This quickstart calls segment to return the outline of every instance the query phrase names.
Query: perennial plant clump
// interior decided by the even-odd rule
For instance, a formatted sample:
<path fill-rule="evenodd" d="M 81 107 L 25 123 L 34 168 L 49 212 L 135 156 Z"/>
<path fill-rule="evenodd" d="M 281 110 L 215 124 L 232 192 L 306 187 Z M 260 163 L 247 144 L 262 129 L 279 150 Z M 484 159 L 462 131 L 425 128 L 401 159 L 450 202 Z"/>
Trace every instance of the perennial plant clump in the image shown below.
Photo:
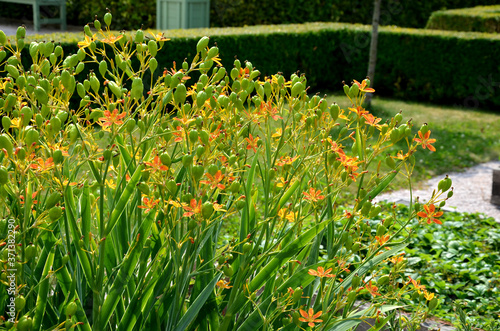
<path fill-rule="evenodd" d="M 422 291 L 415 280 L 404 278 L 403 258 L 399 255 L 414 227 L 437 221 L 441 213 L 438 209 L 452 193 L 450 180 L 446 178 L 426 205 L 412 204 L 406 216 L 371 222 L 383 208 L 371 202 L 398 174 L 407 177 L 410 186 L 416 148 L 433 149 L 429 129 L 424 125 L 415 137 L 410 120 L 405 123 L 400 113 L 385 124 L 362 106 L 367 93 L 375 93 L 367 79 L 343 87 L 353 106 L 343 110 L 317 95 L 308 96 L 306 76 L 294 74 L 288 80 L 280 74 L 263 77 L 251 62 L 235 60 L 231 71 L 221 67 L 218 46 L 211 46 L 208 36 L 200 39 L 193 60 L 162 69 L 154 57 L 168 40 L 162 35 L 139 30 L 132 34 L 110 32 L 111 13 L 104 15 L 105 28 L 95 20 L 96 34 L 87 25 L 78 53 L 66 56 L 63 49 L 51 42 L 24 44 L 25 30 L 19 27 L 15 40 L 9 40 L 0 31 L 0 71 L 6 75 L 0 81 L 2 128 L 0 139 L 0 218 L 1 276 L 0 293 L 1 327 L 22 330 L 77 328 L 81 330 L 248 330 L 295 329 L 347 330 L 373 317 L 375 329 L 388 323 L 413 330 L 439 302 L 430 291 L 416 302 L 411 317 L 399 317 L 401 299 Z M 238 230 L 229 241 L 218 240 L 228 222 L 237 222 Z M 388 148 L 401 141 L 407 141 L 407 150 L 387 156 Z M 97 69 L 80 82 L 75 77 L 90 64 Z M 348 207 L 336 203 L 348 192 L 354 196 Z M 30 59 L 22 58 L 21 50 L 28 47 Z M 380 170 L 383 161 L 391 168 L 386 174 Z M 360 308 L 362 300 L 369 303 L 369 308 Z M 415 217 L 420 224 L 408 226 Z M 7 304 L 15 300 L 14 310 Z"/>

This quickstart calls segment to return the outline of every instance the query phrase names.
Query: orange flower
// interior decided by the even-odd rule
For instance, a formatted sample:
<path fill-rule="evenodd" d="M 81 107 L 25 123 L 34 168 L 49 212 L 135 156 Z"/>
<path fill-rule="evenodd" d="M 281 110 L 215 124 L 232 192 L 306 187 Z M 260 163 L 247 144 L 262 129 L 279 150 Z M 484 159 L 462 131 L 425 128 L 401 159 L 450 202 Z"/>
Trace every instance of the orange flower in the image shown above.
<path fill-rule="evenodd" d="M 214 176 L 208 173 L 205 174 L 206 176 L 209 180 L 201 180 L 200 183 L 211 185 L 211 189 L 218 188 L 222 190 L 225 189 L 225 185 L 221 184 L 220 182 L 224 179 L 224 175 L 222 174 L 221 170 L 218 170 Z"/>
<path fill-rule="evenodd" d="M 425 299 L 429 301 L 433 299 L 434 297 L 434 293 L 428 292 L 424 290 L 424 297 L 427 298 Z"/>
<path fill-rule="evenodd" d="M 353 108 L 349 107 L 348 109 L 353 112 L 357 114 L 359 116 L 357 117 L 365 116 L 363 115 L 370 113 L 363 108 L 364 107 L 358 106 L 357 108 Z"/>
<path fill-rule="evenodd" d="M 281 159 L 275 163 L 277 164 L 275 165 L 280 166 L 289 165 L 293 164 L 293 162 L 299 157 L 297 156 L 293 157 L 293 158 L 289 156 L 284 156 L 279 158 Z"/>
<path fill-rule="evenodd" d="M 300 309 L 299 312 L 303 316 L 299 318 L 299 321 L 304 322 L 308 322 L 308 326 L 313 327 L 316 325 L 313 323 L 320 323 L 324 320 L 318 319 L 316 319 L 322 315 L 322 311 L 317 312 L 319 313 L 314 314 L 314 312 L 313 308 L 309 308 L 307 314 L 304 310 Z"/>
<path fill-rule="evenodd" d="M 378 118 L 373 115 L 369 113 L 361 115 L 365 118 L 366 121 L 364 122 L 369 125 L 379 127 L 378 123 L 383 119 L 379 118 Z"/>
<path fill-rule="evenodd" d="M 197 203 L 196 199 L 192 199 L 189 206 L 184 206 L 186 205 L 181 206 L 188 212 L 184 212 L 183 217 L 189 217 L 196 214 L 200 214 L 202 209 L 202 203 L 201 198 Z"/>
<path fill-rule="evenodd" d="M 374 297 L 378 295 L 381 296 L 381 294 L 376 291 L 378 291 L 378 287 L 374 285 L 372 285 L 372 281 L 370 280 L 368 284 L 365 283 L 365 289 L 367 289 L 370 293 Z"/>
<path fill-rule="evenodd" d="M 422 211 L 416 214 L 421 218 L 425 218 L 428 224 L 430 224 L 433 222 L 438 224 L 442 224 L 442 222 L 436 218 L 443 215 L 443 211 L 435 211 L 436 209 L 435 204 L 430 204 L 432 205 L 424 205 L 424 209 L 425 211 L 426 212 Z"/>
<path fill-rule="evenodd" d="M 229 286 L 229 283 L 231 282 L 227 282 L 223 280 L 219 280 L 216 284 L 219 288 L 228 289 L 232 287 L 233 286 Z"/>
<path fill-rule="evenodd" d="M 90 37 L 87 35 L 85 35 L 85 37 L 84 41 L 82 41 L 78 42 L 78 47 L 81 49 L 83 49 L 90 46 L 90 45 L 96 38 L 96 34 L 95 34 L 91 37 Z"/>
<path fill-rule="evenodd" d="M 108 44 L 113 44 L 119 40 L 125 35 L 121 34 L 117 36 L 111 35 L 107 36 L 106 38 L 102 39 L 102 42 Z"/>
<path fill-rule="evenodd" d="M 34 160 L 38 162 L 38 164 L 33 163 L 29 165 L 31 169 L 38 170 L 43 172 L 48 170 L 54 166 L 54 163 L 52 157 L 51 157 L 44 161 L 42 158 L 36 158 L 38 159 Z"/>
<path fill-rule="evenodd" d="M 425 289 L 425 285 L 421 285 L 420 282 L 420 280 L 417 281 L 413 279 L 409 276 L 410 282 L 412 283 L 419 293 L 420 293 L 422 289 L 423 290 Z"/>
<path fill-rule="evenodd" d="M 118 125 L 124 124 L 123 123 L 122 119 L 126 116 L 126 113 L 124 112 L 120 114 L 118 114 L 118 109 L 114 109 L 112 113 L 108 110 L 104 111 L 104 116 L 106 117 L 99 118 L 100 125 L 103 127 L 107 127 L 113 125 L 113 124 Z"/>
<path fill-rule="evenodd" d="M 239 73 L 239 77 L 247 77 L 248 79 L 249 75 L 249 72 L 250 74 L 249 68 L 245 67 L 246 68 L 240 68 Z"/>
<path fill-rule="evenodd" d="M 147 212 L 149 211 L 157 205 L 159 201 L 159 199 L 155 200 L 144 197 L 143 200 L 143 205 L 137 207 L 141 209 L 146 209 L 145 212 Z"/>
<path fill-rule="evenodd" d="M 389 240 L 390 236 L 388 235 L 381 235 L 383 236 L 378 237 L 380 236 L 375 236 L 375 238 L 379 244 L 381 246 L 387 242 Z"/>
<path fill-rule="evenodd" d="M 154 171 L 165 171 L 169 169 L 168 167 L 162 164 L 158 155 L 156 155 L 152 162 L 145 162 L 143 163 L 149 167 L 147 168 L 149 168 Z"/>
<path fill-rule="evenodd" d="M 404 253 L 403 253 L 399 255 L 391 258 L 390 261 L 394 264 L 398 264 L 403 262 L 404 260 Z"/>
<path fill-rule="evenodd" d="M 268 103 L 262 102 L 260 105 L 260 113 L 265 117 L 266 121 L 268 117 L 270 117 L 274 120 L 282 119 L 282 117 L 278 115 L 277 116 L 278 112 L 277 107 L 273 107 L 271 101 L 266 102 Z"/>
<path fill-rule="evenodd" d="M 372 88 L 367 87 L 367 84 L 365 80 L 362 81 L 362 83 L 357 82 L 359 81 L 354 80 L 354 82 L 357 86 L 358 85 L 360 91 L 365 93 L 367 92 L 372 93 L 376 91 Z"/>
<path fill-rule="evenodd" d="M 305 197 L 304 199 L 309 200 L 312 202 L 317 202 L 324 199 L 326 197 L 322 195 L 321 194 L 321 190 L 315 190 L 315 189 L 311 187 L 309 190 L 309 192 L 303 192 L 303 193 Z"/>
<path fill-rule="evenodd" d="M 316 276 L 322 278 L 331 278 L 335 277 L 335 274 L 330 274 L 332 270 L 332 268 L 330 268 L 325 271 L 323 267 L 320 266 L 316 269 L 318 270 L 310 269 L 309 269 L 308 273 L 311 275 Z"/>
<path fill-rule="evenodd" d="M 182 141 L 184 136 L 184 132 L 180 126 L 177 126 L 176 131 L 173 131 L 172 133 L 175 137 L 174 141 L 176 142 L 180 142 Z"/>
<path fill-rule="evenodd" d="M 244 139 L 247 141 L 247 150 L 252 149 L 253 149 L 254 152 L 256 152 L 257 144 L 259 137 L 253 137 L 252 134 L 249 134 L 249 137 Z"/>
<path fill-rule="evenodd" d="M 414 138 L 414 142 L 415 141 L 421 144 L 423 149 L 429 148 L 428 149 L 431 151 L 436 151 L 435 147 L 431 145 L 432 143 L 436 142 L 436 139 L 429 139 L 431 133 L 430 129 L 424 136 L 420 130 L 418 133 L 418 134 L 420 138 Z"/>

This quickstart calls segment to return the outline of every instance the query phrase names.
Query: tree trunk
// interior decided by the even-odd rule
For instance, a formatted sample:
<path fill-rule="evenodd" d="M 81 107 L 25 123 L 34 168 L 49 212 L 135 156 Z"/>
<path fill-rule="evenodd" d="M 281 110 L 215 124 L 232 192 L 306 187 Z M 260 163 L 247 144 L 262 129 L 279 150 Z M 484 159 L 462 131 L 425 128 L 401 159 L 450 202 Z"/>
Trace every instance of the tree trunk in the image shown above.
<path fill-rule="evenodd" d="M 374 9 L 372 21 L 372 33 L 370 46 L 369 61 L 368 71 L 367 75 L 371 81 L 370 87 L 374 86 L 374 80 L 376 64 L 377 56 L 378 33 L 378 29 L 380 16 L 381 0 L 374 0 Z M 372 97 L 372 93 L 368 93 L 366 98 L 366 102 L 369 107 Z"/>

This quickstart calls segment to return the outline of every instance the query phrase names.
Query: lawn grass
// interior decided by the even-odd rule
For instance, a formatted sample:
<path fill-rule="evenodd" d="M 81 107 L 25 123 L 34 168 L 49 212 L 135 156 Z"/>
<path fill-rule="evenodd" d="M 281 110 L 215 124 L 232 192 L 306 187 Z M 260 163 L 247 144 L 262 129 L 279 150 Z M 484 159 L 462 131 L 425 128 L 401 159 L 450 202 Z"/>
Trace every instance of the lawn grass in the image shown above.
<path fill-rule="evenodd" d="M 415 135 L 422 124 L 427 123 L 431 131 L 431 137 L 438 140 L 434 144 L 436 152 L 419 149 L 415 155 L 417 161 L 412 178 L 417 183 L 435 176 L 463 170 L 480 163 L 497 160 L 500 154 L 500 114 L 489 111 L 447 106 L 443 106 L 387 99 L 375 97 L 368 110 L 385 121 L 401 111 L 405 122 L 410 119 L 414 125 L 412 130 Z M 329 103 L 337 102 L 343 110 L 350 106 L 350 102 L 345 95 L 329 94 L 327 99 Z M 397 189 L 407 185 L 406 179 L 401 176 L 392 184 L 391 189 Z M 402 141 L 391 149 L 390 154 L 395 155 L 400 149 L 405 150 L 406 143 Z"/>

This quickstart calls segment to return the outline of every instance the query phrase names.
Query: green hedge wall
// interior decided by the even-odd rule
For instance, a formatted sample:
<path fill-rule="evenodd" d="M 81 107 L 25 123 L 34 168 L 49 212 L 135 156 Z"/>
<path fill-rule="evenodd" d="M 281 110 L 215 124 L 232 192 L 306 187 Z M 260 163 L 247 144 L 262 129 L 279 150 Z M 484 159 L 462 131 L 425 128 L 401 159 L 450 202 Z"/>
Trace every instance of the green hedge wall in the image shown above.
<path fill-rule="evenodd" d="M 395 97 L 410 100 L 494 108 L 500 106 L 500 63 L 497 58 L 500 53 L 500 34 L 473 33 L 386 27 L 380 30 L 377 69 L 374 82 L 377 95 Z M 366 77 L 371 26 L 331 23 L 308 23 L 306 24 L 255 26 L 243 28 L 222 28 L 167 31 L 166 37 L 172 38 L 157 56 L 160 68 L 171 67 L 174 60 L 179 67 L 184 58 L 193 59 L 197 41 L 203 35 L 211 36 L 211 44 L 217 43 L 225 66 L 230 69 L 235 56 L 242 60 L 249 60 L 265 76 L 281 71 L 287 76 L 298 70 L 307 75 L 309 85 L 315 90 L 322 89 L 340 91 L 342 81 L 360 80 Z M 61 42 L 67 53 L 76 52 L 76 43 L 82 34 L 61 34 L 66 41 Z M 45 36 L 47 40 L 59 40 L 57 34 Z"/>
<path fill-rule="evenodd" d="M 492 33 L 500 32 L 500 5 L 494 6 L 480 6 L 469 8 L 434 12 L 429 19 L 426 28 L 430 29 L 483 32 Z"/>
<path fill-rule="evenodd" d="M 358 0 L 216 0 L 211 0 L 210 22 L 212 27 L 240 26 L 262 24 L 280 24 L 314 22 L 320 21 L 327 22 L 341 22 L 371 24 L 374 1 Z M 120 29 L 133 30 L 141 27 L 153 29 L 156 25 L 156 1 L 128 0 L 107 0 L 103 1 L 67 0 L 67 7 L 68 23 L 78 26 L 82 26 L 93 19 L 96 14 L 101 18 L 109 7 L 114 17 L 114 26 Z M 499 0 L 437 0 L 419 1 L 383 0 L 381 10 L 381 25 L 396 25 L 402 27 L 424 28 L 432 12 L 439 10 L 497 4 Z M 32 19 L 32 7 L 27 5 L 12 4 L 0 2 L 0 17 Z"/>

